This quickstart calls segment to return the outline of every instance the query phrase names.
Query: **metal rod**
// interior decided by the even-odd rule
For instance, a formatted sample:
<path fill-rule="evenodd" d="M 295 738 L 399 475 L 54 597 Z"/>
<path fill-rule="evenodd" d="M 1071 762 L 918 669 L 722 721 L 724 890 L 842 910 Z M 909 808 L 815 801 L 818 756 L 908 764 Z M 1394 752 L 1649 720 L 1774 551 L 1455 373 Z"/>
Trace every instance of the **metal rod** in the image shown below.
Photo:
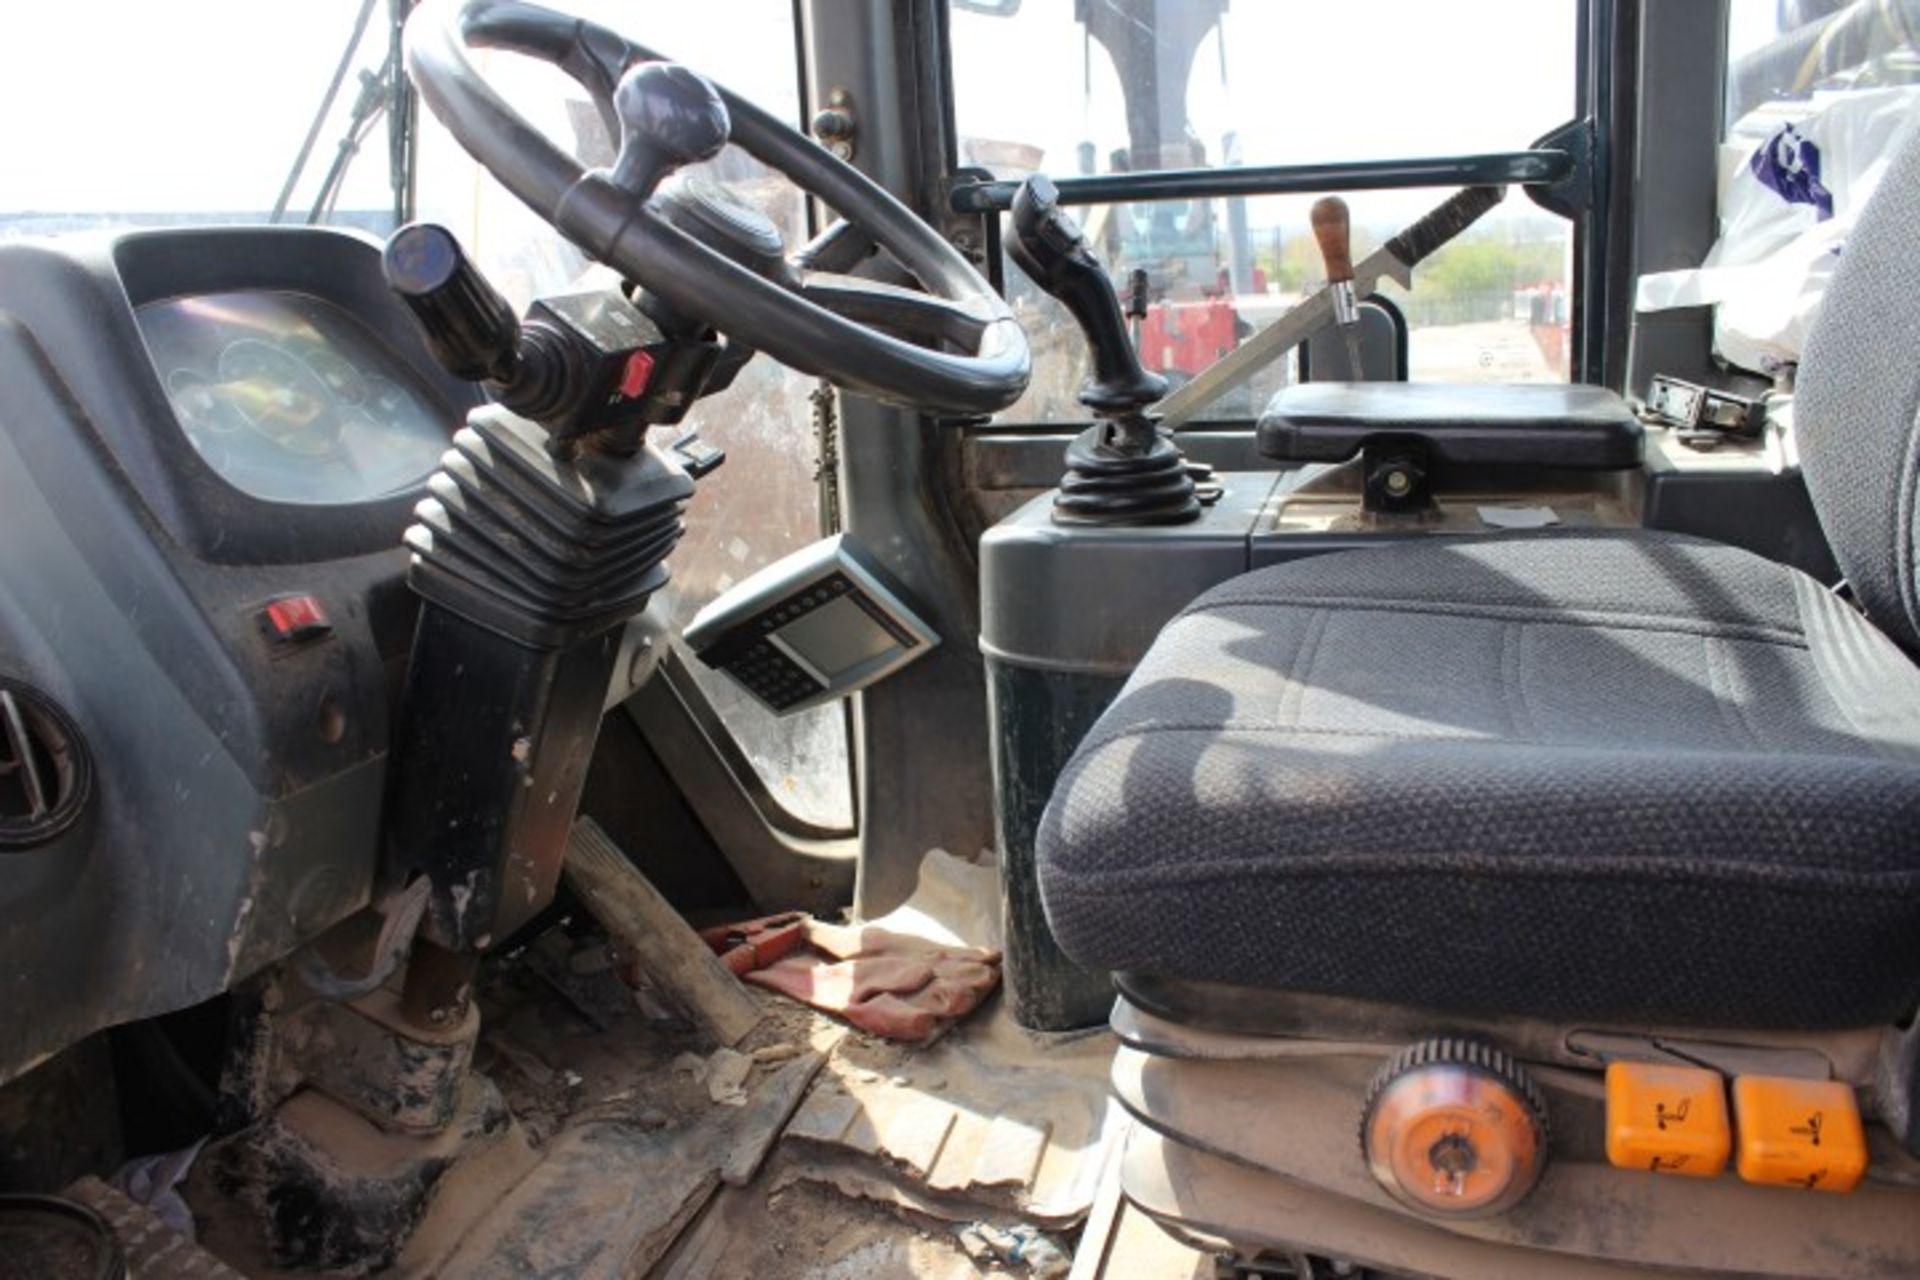
<path fill-rule="evenodd" d="M 284 215 L 294 189 L 308 162 L 313 147 L 331 109 L 359 46 L 374 7 L 375 0 L 363 0 L 348 40 L 325 92 L 269 217 L 269 222 L 278 223 Z"/>
<path fill-rule="evenodd" d="M 424 938 L 416 938 L 409 957 L 399 1005 L 402 1017 L 414 1026 L 429 1030 L 450 1028 L 459 1024 L 465 1017 L 479 960 L 478 955 L 442 948 Z"/>
<path fill-rule="evenodd" d="M 1502 184 L 1541 185 L 1561 180 L 1573 170 L 1573 158 L 1562 150 L 1539 149 L 1482 155 L 1307 165 L 1175 170 L 1052 178 L 1062 206 L 1138 201 Z M 950 207 L 955 213 L 970 214 L 1009 210 L 1020 184 L 1012 180 L 961 184 L 950 191 Z"/>

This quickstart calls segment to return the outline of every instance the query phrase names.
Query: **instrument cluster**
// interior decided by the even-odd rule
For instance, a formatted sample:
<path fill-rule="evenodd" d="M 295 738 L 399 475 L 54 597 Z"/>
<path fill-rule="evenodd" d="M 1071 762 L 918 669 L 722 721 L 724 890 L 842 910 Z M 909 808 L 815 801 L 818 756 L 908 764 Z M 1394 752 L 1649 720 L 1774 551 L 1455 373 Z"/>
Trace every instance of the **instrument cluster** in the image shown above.
<path fill-rule="evenodd" d="M 178 421 L 193 448 L 226 482 L 262 501 L 310 505 L 339 505 L 375 500 L 416 486 L 434 469 L 454 428 L 432 394 L 383 342 L 345 310 L 322 299 L 290 291 L 248 290 L 187 296 L 147 304 L 136 309 L 139 326 Z"/>

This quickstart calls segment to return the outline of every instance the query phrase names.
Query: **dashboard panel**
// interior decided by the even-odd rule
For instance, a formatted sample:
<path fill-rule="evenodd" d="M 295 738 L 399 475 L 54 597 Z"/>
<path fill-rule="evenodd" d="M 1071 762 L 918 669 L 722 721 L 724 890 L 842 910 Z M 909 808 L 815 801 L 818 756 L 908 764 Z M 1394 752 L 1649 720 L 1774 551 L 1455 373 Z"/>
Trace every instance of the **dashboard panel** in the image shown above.
<path fill-rule="evenodd" d="M 9 975 L 8 1018 L 0 1018 L 0 1082 L 101 1027 L 195 1004 L 231 987 L 357 910 L 376 892 L 392 696 L 408 656 L 417 612 L 401 538 L 428 475 L 481 393 L 441 371 L 383 277 L 378 242 L 357 234 L 302 226 L 164 229 L 0 243 L 0 675 L 35 690 L 71 720 L 93 765 L 85 811 L 55 838 L 0 858 L 0 974 Z M 292 599 L 315 626 L 276 632 L 273 607 Z"/>
<path fill-rule="evenodd" d="M 175 415 L 193 448 L 229 484 L 263 501 L 302 504 L 348 504 L 372 500 L 415 487 L 432 472 L 451 434 L 446 411 L 386 346 L 341 307 L 317 297 L 287 291 L 259 290 L 193 295 L 137 307 L 136 319 Z"/>

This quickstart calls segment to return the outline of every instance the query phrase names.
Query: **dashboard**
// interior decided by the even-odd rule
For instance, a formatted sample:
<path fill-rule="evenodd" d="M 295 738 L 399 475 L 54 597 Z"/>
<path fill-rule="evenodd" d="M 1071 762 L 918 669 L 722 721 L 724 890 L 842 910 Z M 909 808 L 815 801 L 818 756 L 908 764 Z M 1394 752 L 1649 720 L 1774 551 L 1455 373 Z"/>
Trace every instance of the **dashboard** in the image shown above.
<path fill-rule="evenodd" d="M 136 319 L 177 419 L 191 446 L 225 481 L 263 501 L 303 504 L 344 504 L 368 501 L 419 485 L 433 470 L 449 439 L 447 412 L 393 353 L 349 313 L 332 302 L 299 293 L 261 290 L 214 293 L 150 303 L 137 309 Z"/>
<path fill-rule="evenodd" d="M 346 918 L 377 893 L 392 706 L 419 616 L 401 536 L 429 477 L 480 392 L 442 372 L 384 278 L 377 241 L 340 230 L 260 226 L 163 229 L 0 243 L 0 677 L 58 711 L 89 766 L 90 788 L 72 824 L 0 856 L 0 974 L 10 975 L 8 1017 L 0 1020 L 0 1081 L 104 1026 L 190 1006 L 225 990 Z"/>

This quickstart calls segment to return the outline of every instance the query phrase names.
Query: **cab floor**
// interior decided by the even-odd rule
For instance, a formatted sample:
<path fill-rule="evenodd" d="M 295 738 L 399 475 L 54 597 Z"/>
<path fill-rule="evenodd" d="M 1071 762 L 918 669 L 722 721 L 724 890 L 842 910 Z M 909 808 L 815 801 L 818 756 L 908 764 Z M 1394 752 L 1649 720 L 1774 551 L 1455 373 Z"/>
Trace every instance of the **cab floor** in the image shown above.
<path fill-rule="evenodd" d="M 445 1173 L 390 1274 L 403 1277 L 620 1276 L 873 1280 L 1032 1275 L 1025 1266 L 969 1256 L 959 1234 L 971 1222 L 1043 1230 L 1070 1256 L 1094 1204 L 1117 1129 L 1105 1094 L 1114 1041 L 1106 1031 L 1067 1037 L 1033 1035 L 1016 1027 L 998 995 L 931 1046 L 903 1046 L 868 1037 L 827 1016 L 755 988 L 763 1020 L 735 1050 L 755 1059 L 742 1107 L 714 1100 L 706 1074 L 715 1046 L 694 1033 L 649 1019 L 612 974 L 601 935 L 570 925 L 490 965 L 479 992 L 483 1029 L 474 1067 L 500 1090 L 514 1120 L 505 1135 Z M 1208 1261 L 1124 1215 L 1104 1227 L 1112 1237 L 1073 1279 L 1210 1276 Z M 293 1276 L 269 1266 L 244 1215 L 189 1185 L 205 1246 L 248 1277 Z M 810 1055 L 822 1060 L 791 1116 L 767 1120 L 757 1103 L 777 1076 Z M 717 1170 L 764 1146 L 766 1152 L 744 1185 L 722 1185 Z"/>

